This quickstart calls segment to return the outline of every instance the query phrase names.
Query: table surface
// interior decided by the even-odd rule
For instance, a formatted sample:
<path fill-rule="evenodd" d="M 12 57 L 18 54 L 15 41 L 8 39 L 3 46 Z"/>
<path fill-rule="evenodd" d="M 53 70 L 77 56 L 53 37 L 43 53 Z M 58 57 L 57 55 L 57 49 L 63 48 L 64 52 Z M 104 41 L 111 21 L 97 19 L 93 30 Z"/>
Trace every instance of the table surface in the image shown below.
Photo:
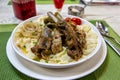
<path fill-rule="evenodd" d="M 107 5 L 103 6 L 88 6 L 85 10 L 85 16 L 84 18 L 88 20 L 105 20 L 116 33 L 120 36 L 120 27 L 119 29 L 120 23 L 120 6 L 116 5 L 112 6 L 109 5 L 105 6 Z M 106 59 L 103 65 L 99 68 L 100 69 L 94 72 L 96 73 L 90 74 L 90 79 L 92 75 L 93 76 L 96 77 L 92 79 L 97 80 L 108 80 L 111 79 L 107 77 L 111 76 L 113 78 L 110 80 L 117 78 L 117 80 L 120 80 L 118 77 L 120 73 L 119 73 L 118 69 L 120 69 L 119 62 L 120 59 L 118 55 L 116 55 L 114 51 L 107 45 L 108 50 L 108 54 Z M 8 0 L 0 0 L 0 24 L 10 24 L 23 22 L 21 20 L 17 19 L 14 15 L 13 10 L 11 5 L 6 5 L 8 4 Z M 56 11 L 55 10 L 54 5 L 50 4 L 39 4 L 41 5 L 36 5 L 37 13 L 37 15 L 44 14 L 48 11 Z M 63 8 L 61 13 L 64 14 L 68 14 L 68 6 L 73 5 L 80 5 L 78 4 L 65 4 L 63 7 Z M 6 37 L 5 38 L 7 42 L 7 39 L 10 34 L 2 32 L 1 34 L 5 34 L 1 36 L 8 36 Z M 0 47 L 0 49 L 6 49 L 5 48 L 6 45 L 4 45 L 3 48 L 2 47 L 1 45 Z M 100 76 L 95 76 L 92 74 L 100 75 L 102 73 L 104 75 Z M 3 41 L 1 37 L 0 42 Z M 4 73 L 8 74 L 5 71 L 4 69 Z M 3 43 L 0 43 L 2 46 Z M 5 53 L 5 52 L 6 51 L 2 52 Z M 2 59 L 0 60 L 1 62 L 2 60 Z M 89 76 L 86 77 L 89 78 Z M 85 79 L 84 77 L 83 80 Z M 111 34 L 113 34 L 112 32 Z M 49 7 L 49 10 L 48 9 Z M 4 43 L 5 44 L 7 43 Z M 114 66 L 115 65 L 117 66 Z M 98 77 L 100 78 L 97 78 Z"/>
<path fill-rule="evenodd" d="M 120 20 L 120 5 L 109 5 L 105 6 L 107 5 L 103 6 L 104 5 L 100 6 L 100 5 L 98 6 L 90 6 L 86 7 L 85 12 L 85 19 L 89 20 L 90 19 L 98 19 L 96 20 L 100 19 L 104 19 L 113 29 L 120 37 L 120 30 L 119 26 L 120 28 L 120 22 L 119 24 Z M 8 5 L 9 0 L 0 0 L 0 24 L 4 24 L 15 23 L 20 23 L 21 21 L 19 19 L 15 18 L 12 7 L 11 5 Z M 37 10 L 37 13 L 38 15 L 46 13 L 48 11 L 55 11 L 54 5 L 50 4 L 45 4 L 43 5 L 41 4 L 36 6 Z M 73 5 L 77 5 L 81 6 L 78 4 L 65 4 L 63 7 L 63 8 L 61 13 L 68 14 L 68 6 Z"/>

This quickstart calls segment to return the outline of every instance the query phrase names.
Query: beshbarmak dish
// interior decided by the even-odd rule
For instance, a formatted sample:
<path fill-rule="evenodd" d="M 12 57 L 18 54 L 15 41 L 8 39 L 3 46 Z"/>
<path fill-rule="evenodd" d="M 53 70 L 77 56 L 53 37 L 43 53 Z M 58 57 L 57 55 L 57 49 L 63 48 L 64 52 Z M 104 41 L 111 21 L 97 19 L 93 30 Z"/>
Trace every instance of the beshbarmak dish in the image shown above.
<path fill-rule="evenodd" d="M 57 16 L 61 15 L 57 13 L 53 14 L 50 12 L 48 12 L 48 15 L 43 15 L 32 18 L 25 21 L 17 26 L 12 33 L 12 45 L 14 49 L 19 55 L 27 60 L 38 64 L 44 67 L 53 68 L 61 68 L 73 66 L 80 63 L 85 61 L 92 57 L 99 50 L 101 43 L 100 34 L 93 29 L 95 28 L 90 26 L 94 26 L 88 22 L 87 21 L 80 18 L 76 18 L 81 20 L 80 25 L 76 24 L 73 15 L 72 17 L 66 17 L 63 19 L 61 19 Z M 70 18 L 69 19 L 69 21 L 65 19 L 68 19 L 66 18 Z M 78 19 L 77 21 L 77 23 L 79 23 Z M 52 14 L 52 18 L 51 16 Z"/>

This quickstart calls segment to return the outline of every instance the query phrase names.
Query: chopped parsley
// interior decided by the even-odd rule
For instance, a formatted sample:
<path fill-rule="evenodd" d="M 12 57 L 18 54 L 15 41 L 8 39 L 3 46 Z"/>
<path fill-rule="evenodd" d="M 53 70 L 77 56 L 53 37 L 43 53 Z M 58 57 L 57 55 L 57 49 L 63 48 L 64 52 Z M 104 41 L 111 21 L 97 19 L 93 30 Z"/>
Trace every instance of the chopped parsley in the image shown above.
<path fill-rule="evenodd" d="M 40 26 L 43 26 L 43 24 L 40 24 Z"/>
<path fill-rule="evenodd" d="M 48 60 L 45 60 L 46 63 L 48 63 Z"/>
<path fill-rule="evenodd" d="M 50 58 L 53 58 L 53 56 L 50 56 Z"/>
<path fill-rule="evenodd" d="M 56 60 L 56 63 L 59 63 L 60 61 L 61 60 Z"/>
<path fill-rule="evenodd" d="M 34 33 L 36 32 L 32 32 L 32 35 L 36 34 Z"/>
<path fill-rule="evenodd" d="M 32 60 L 38 61 L 41 60 L 37 57 Z"/>
<path fill-rule="evenodd" d="M 36 44 L 38 42 L 33 42 L 33 44 Z"/>
<path fill-rule="evenodd" d="M 25 44 L 23 47 L 24 48 L 26 48 Z"/>

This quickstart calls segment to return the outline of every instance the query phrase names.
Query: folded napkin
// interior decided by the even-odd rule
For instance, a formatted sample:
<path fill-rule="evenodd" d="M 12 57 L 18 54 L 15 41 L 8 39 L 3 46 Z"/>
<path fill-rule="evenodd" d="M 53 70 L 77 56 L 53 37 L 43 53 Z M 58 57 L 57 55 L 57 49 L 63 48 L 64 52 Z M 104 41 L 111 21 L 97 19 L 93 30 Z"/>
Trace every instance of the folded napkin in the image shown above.
<path fill-rule="evenodd" d="M 1 36 L 0 41 L 0 80 L 14 80 L 12 79 L 17 80 L 36 80 L 34 79 L 29 77 L 23 74 L 14 68 L 10 63 L 6 55 L 6 45 L 9 38 L 13 29 L 14 29 L 17 24 L 3 24 L 5 25 L 0 25 L 0 38 Z M 118 80 L 119 78 L 120 70 L 119 72 L 120 68 L 120 58 L 114 51 L 111 47 L 107 45 L 107 49 L 108 49 L 106 60 L 104 62 L 97 70 L 90 74 L 82 78 L 78 79 L 79 80 L 114 80 L 114 79 Z M 111 29 L 107 23 L 103 21 L 109 29 L 111 34 L 112 35 L 116 38 L 120 40 L 119 36 Z M 95 21 L 97 20 L 90 20 L 90 23 L 91 21 L 94 25 L 95 23 Z"/>

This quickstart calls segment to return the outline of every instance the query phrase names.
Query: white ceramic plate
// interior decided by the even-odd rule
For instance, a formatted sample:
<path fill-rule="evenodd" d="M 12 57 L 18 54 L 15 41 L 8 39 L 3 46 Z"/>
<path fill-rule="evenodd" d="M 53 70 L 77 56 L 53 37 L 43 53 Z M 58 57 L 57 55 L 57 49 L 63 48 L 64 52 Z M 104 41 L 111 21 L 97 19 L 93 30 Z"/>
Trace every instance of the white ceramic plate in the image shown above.
<path fill-rule="evenodd" d="M 104 41 L 105 40 L 102 40 L 102 44 L 100 49 L 97 54 L 87 61 L 79 65 L 69 68 L 58 69 L 44 68 L 29 62 L 29 61 L 23 59 L 15 53 L 16 52 L 12 49 L 11 42 L 11 37 L 8 41 L 6 48 L 7 56 L 10 62 L 16 69 L 24 74 L 37 79 L 45 79 L 52 80 L 56 80 L 60 79 L 58 80 L 69 79 L 73 79 L 80 78 L 89 74 L 96 70 L 104 61 L 106 57 L 107 51 L 106 45 Z"/>

